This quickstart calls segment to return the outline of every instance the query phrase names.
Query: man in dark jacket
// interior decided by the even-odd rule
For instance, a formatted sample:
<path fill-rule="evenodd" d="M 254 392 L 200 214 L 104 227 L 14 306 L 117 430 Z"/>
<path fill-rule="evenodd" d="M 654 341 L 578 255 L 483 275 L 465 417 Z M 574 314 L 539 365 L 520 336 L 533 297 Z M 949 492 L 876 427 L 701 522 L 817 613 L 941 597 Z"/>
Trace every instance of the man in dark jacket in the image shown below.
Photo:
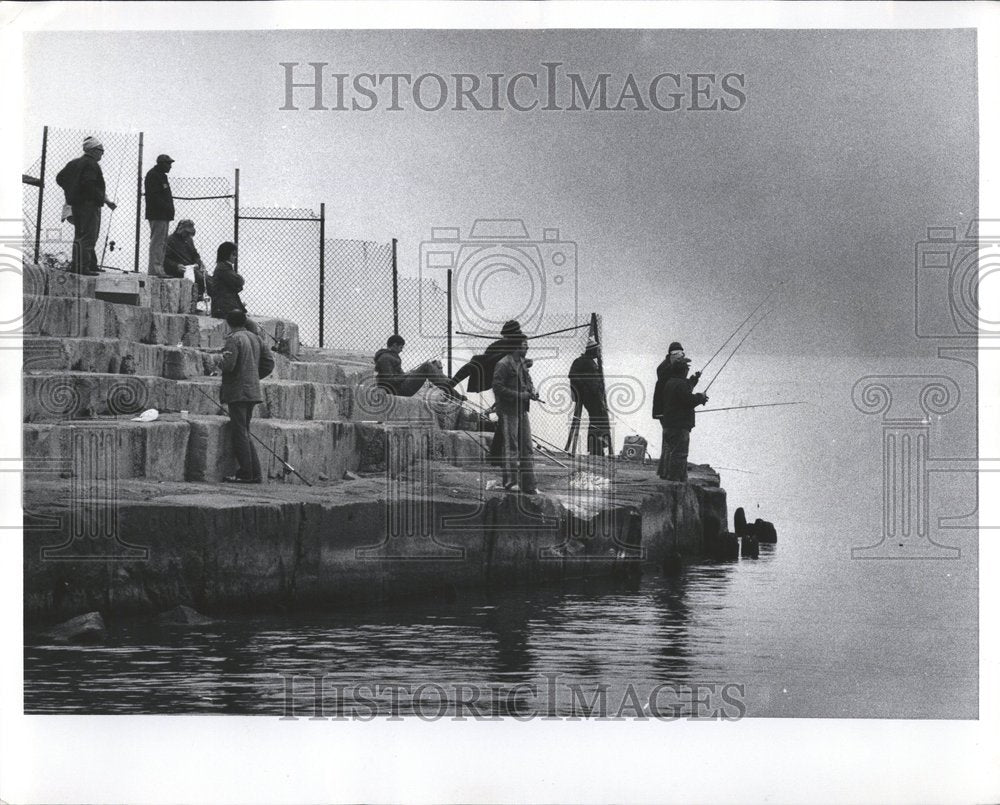
<path fill-rule="evenodd" d="M 599 346 L 594 338 L 589 338 L 584 353 L 574 360 L 569 371 L 570 386 L 574 403 L 586 409 L 588 417 L 588 450 L 591 455 L 601 456 L 605 455 L 605 448 L 611 454 L 611 444 L 610 423 L 606 400 L 603 376 L 597 361 Z"/>
<path fill-rule="evenodd" d="M 707 402 L 708 398 L 705 394 L 692 392 L 700 373 L 688 378 L 689 362 L 678 342 L 673 342 L 667 358 L 658 368 L 658 375 L 653 404 L 653 418 L 660 420 L 662 431 L 661 453 L 658 469 L 659 477 L 667 480 L 687 482 L 687 463 L 691 430 L 696 425 L 694 408 Z"/>
<path fill-rule="evenodd" d="M 234 445 L 239 468 L 236 475 L 225 478 L 225 482 L 262 483 L 263 479 L 258 456 L 250 434 L 250 428 L 254 406 L 263 401 L 259 378 L 266 377 L 273 370 L 274 360 L 269 350 L 265 349 L 259 337 L 246 329 L 247 320 L 243 311 L 232 311 L 227 317 L 227 322 L 231 329 L 223 348 L 222 375 L 220 400 L 227 405 L 232 429 Z"/>
<path fill-rule="evenodd" d="M 493 373 L 497 363 L 511 351 L 512 344 L 510 339 L 521 334 L 520 323 L 516 320 L 508 320 L 502 327 L 499 339 L 489 344 L 482 354 L 474 355 L 469 362 L 460 367 L 452 379 L 455 387 L 468 377 L 469 382 L 467 389 L 469 393 L 477 393 L 484 392 L 492 388 Z"/>
<path fill-rule="evenodd" d="M 167 239 L 163 264 L 165 274 L 170 277 L 183 278 L 185 274 L 185 267 L 193 266 L 193 270 L 197 300 L 201 300 L 204 296 L 206 291 L 206 274 L 203 262 L 194 243 L 194 238 L 196 231 L 194 222 L 189 219 L 182 219 L 177 222 L 174 232 L 169 235 Z"/>
<path fill-rule="evenodd" d="M 528 340 L 524 335 L 511 335 L 512 351 L 497 363 L 493 375 L 493 387 L 500 424 L 497 436 L 502 438 L 503 448 L 502 482 L 505 489 L 513 491 L 521 491 L 527 494 L 537 494 L 533 463 L 533 444 L 529 416 L 530 401 L 539 399 L 532 382 L 526 363 Z"/>
<path fill-rule="evenodd" d="M 74 273 L 92 276 L 100 274 L 95 248 L 100 232 L 102 207 L 106 205 L 113 211 L 117 205 L 107 198 L 104 177 L 99 163 L 104 153 L 104 146 L 96 137 L 90 136 L 84 140 L 82 156 L 70 161 L 56 176 L 56 182 L 63 189 L 66 203 L 72 207 L 74 239 L 72 269 Z"/>
<path fill-rule="evenodd" d="M 237 310 L 245 313 L 247 309 L 240 298 L 239 293 L 244 288 L 244 278 L 235 271 L 234 262 L 236 252 L 236 245 L 231 242 L 225 242 L 218 247 L 217 254 L 217 263 L 208 290 L 211 297 L 211 316 L 217 318 L 226 318 L 229 313 Z"/>
<path fill-rule="evenodd" d="M 456 399 L 464 400 L 466 398 L 453 390 L 453 382 L 444 374 L 439 360 L 426 361 L 408 373 L 403 370 L 400 354 L 405 345 L 405 339 L 397 333 L 387 338 L 387 346 L 377 351 L 374 357 L 376 384 L 393 396 L 412 397 L 428 382 L 445 392 L 449 396 Z"/>
<path fill-rule="evenodd" d="M 166 276 L 164 272 L 164 260 L 169 222 L 174 219 L 175 211 L 172 193 L 167 175 L 170 171 L 174 160 L 166 154 L 162 154 L 157 157 L 156 164 L 145 174 L 144 189 L 146 204 L 146 217 L 150 227 L 150 234 L 148 272 L 151 276 Z"/>

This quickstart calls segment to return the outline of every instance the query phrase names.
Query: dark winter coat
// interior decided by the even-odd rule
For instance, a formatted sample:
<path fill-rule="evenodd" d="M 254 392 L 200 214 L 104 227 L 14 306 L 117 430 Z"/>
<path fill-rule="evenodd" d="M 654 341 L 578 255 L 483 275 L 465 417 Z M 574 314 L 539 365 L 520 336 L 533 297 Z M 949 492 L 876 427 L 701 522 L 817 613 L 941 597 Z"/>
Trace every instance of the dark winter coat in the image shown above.
<path fill-rule="evenodd" d="M 695 407 L 704 402 L 704 395 L 694 393 L 692 389 L 693 379 L 684 377 L 677 373 L 672 372 L 662 380 L 658 380 L 654 395 L 653 418 L 659 419 L 664 428 L 673 428 L 692 429 L 695 425 Z"/>
<path fill-rule="evenodd" d="M 154 165 L 145 175 L 144 188 L 146 203 L 146 220 L 158 220 L 173 221 L 175 214 L 174 202 L 167 174 L 158 165 Z"/>
<path fill-rule="evenodd" d="M 245 329 L 234 329 L 226 339 L 223 354 L 220 400 L 225 403 L 236 402 L 262 402 L 260 378 L 265 377 L 273 370 L 274 362 L 269 350 L 265 349 L 260 337 Z"/>
<path fill-rule="evenodd" d="M 238 294 L 244 288 L 244 278 L 236 272 L 233 266 L 228 262 L 218 262 L 212 276 L 212 280 L 209 284 L 209 293 L 211 297 L 211 315 L 216 318 L 225 318 L 228 313 L 234 310 L 247 311 Z"/>
<path fill-rule="evenodd" d="M 501 414 L 514 415 L 522 411 L 526 413 L 529 409 L 531 397 L 534 393 L 534 387 L 526 364 L 525 359 L 509 354 L 501 359 L 496 365 L 493 375 L 492 389 L 494 393 L 497 412 Z"/>
<path fill-rule="evenodd" d="M 512 346 L 506 339 L 500 339 L 491 343 L 482 354 L 474 355 L 469 362 L 462 366 L 455 375 L 453 379 L 456 385 L 466 378 L 469 380 L 467 389 L 469 393 L 480 393 L 491 389 L 495 367 L 500 360 L 511 351 Z"/>
<path fill-rule="evenodd" d="M 574 402 L 582 403 L 589 411 L 598 411 L 606 408 L 605 392 L 603 378 L 599 367 L 595 359 L 584 353 L 574 360 L 569 371 L 569 379 Z"/>
<path fill-rule="evenodd" d="M 56 175 L 56 182 L 64 191 L 66 203 L 72 206 L 91 206 L 100 207 L 105 203 L 106 193 L 106 187 L 102 170 L 98 161 L 89 155 L 85 154 L 71 161 Z"/>
<path fill-rule="evenodd" d="M 400 385 L 404 377 L 400 355 L 389 348 L 383 348 L 378 350 L 374 357 L 376 383 L 391 393 L 399 395 L 400 391 Z"/>
<path fill-rule="evenodd" d="M 175 232 L 167 236 L 165 254 L 163 263 L 166 274 L 171 277 L 184 277 L 184 272 L 181 266 L 195 264 L 203 268 L 203 263 L 196 248 L 192 237 Z"/>

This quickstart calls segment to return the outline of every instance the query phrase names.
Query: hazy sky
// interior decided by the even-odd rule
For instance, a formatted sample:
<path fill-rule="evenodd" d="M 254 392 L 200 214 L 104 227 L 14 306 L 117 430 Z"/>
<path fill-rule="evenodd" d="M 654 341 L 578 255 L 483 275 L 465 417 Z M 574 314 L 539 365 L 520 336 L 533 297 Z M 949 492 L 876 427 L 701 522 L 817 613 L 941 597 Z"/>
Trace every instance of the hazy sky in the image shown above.
<path fill-rule="evenodd" d="M 25 166 L 37 158 L 41 125 L 146 131 L 146 154 L 171 153 L 176 176 L 227 176 L 241 167 L 244 204 L 314 207 L 326 201 L 329 237 L 399 238 L 402 270 L 416 274 L 420 244 L 434 226 L 461 226 L 463 237 L 476 218 L 522 218 L 534 238 L 550 226 L 578 245 L 580 310 L 602 312 L 611 340 L 659 352 L 671 338 L 683 338 L 690 353 L 710 354 L 771 285 L 786 279 L 785 304 L 744 346 L 748 352 L 851 355 L 928 354 L 913 338 L 914 249 L 928 225 L 964 225 L 976 211 L 975 35 L 970 31 L 466 31 L 35 34 L 26 37 Z M 746 103 L 737 111 L 556 112 L 420 111 L 387 112 L 387 88 L 376 111 L 308 111 L 309 91 L 298 91 L 299 111 L 279 111 L 284 99 L 283 62 L 328 62 L 327 74 L 372 72 L 512 74 L 523 71 L 545 76 L 542 62 L 558 61 L 591 84 L 598 73 L 610 73 L 609 86 L 619 88 L 630 71 L 643 83 L 662 72 L 745 74 Z"/>

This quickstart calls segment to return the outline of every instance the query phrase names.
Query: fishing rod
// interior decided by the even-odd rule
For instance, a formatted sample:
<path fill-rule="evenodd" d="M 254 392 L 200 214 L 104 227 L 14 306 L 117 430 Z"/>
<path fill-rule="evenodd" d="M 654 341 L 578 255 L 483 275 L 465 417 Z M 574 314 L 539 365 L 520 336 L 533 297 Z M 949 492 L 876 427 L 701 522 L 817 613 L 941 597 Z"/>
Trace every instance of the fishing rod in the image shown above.
<path fill-rule="evenodd" d="M 111 212 L 109 216 L 107 229 L 99 267 L 103 269 L 103 265 L 108 245 L 109 238 L 115 212 L 117 208 L 117 201 L 115 201 L 115 207 L 111 209 Z M 119 167 L 116 180 L 115 189 L 115 198 L 117 200 L 124 158 L 119 161 Z"/>
<path fill-rule="evenodd" d="M 591 327 L 589 322 L 586 324 L 578 325 L 553 331 L 531 335 L 525 335 L 524 337 L 529 340 L 573 331 Z M 467 331 L 455 331 L 455 335 L 459 335 L 494 340 L 502 340 L 504 336 L 499 339 L 495 336 L 487 334 L 466 332 Z"/>
<path fill-rule="evenodd" d="M 277 452 L 271 449 L 258 437 L 252 431 L 248 431 L 249 435 L 280 463 L 284 468 L 292 473 L 302 480 L 308 487 L 314 486 L 292 466 L 277 454 Z M 228 413 L 221 403 L 217 401 L 206 392 L 198 384 L 193 384 L 194 388 L 211 402 L 225 415 Z"/>
<path fill-rule="evenodd" d="M 729 362 L 734 356 L 740 347 L 747 339 L 751 335 L 753 331 L 761 322 L 765 320 L 773 309 L 772 307 L 763 314 L 749 329 L 736 345 L 732 352 L 720 368 L 701 392 L 705 394 L 721 373 Z"/>
<path fill-rule="evenodd" d="M 770 407 L 809 404 L 807 401 L 797 401 L 795 402 L 783 402 L 764 404 L 743 405 L 718 408 L 704 409 L 698 410 L 697 413 L 702 413 L 720 411 L 739 410 L 744 409 Z"/>
<path fill-rule="evenodd" d="M 711 363 L 721 352 L 744 326 L 765 304 L 774 294 L 778 290 L 787 283 L 787 279 L 782 281 L 775 285 L 771 290 L 758 305 L 739 325 L 708 360 L 699 374 L 703 373 Z"/>

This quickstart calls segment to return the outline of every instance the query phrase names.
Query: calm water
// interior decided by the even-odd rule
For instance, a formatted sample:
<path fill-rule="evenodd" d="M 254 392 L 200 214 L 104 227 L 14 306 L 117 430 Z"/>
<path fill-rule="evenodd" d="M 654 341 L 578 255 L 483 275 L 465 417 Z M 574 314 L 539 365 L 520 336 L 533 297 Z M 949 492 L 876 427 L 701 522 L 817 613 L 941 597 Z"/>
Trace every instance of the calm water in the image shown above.
<path fill-rule="evenodd" d="M 455 686 L 462 683 L 484 691 L 465 714 L 572 713 L 574 684 L 590 702 L 601 684 L 606 686 L 609 715 L 635 716 L 633 701 L 645 708 L 655 687 L 660 714 L 705 715 L 975 718 L 977 711 L 977 606 L 975 545 L 962 545 L 962 559 L 949 561 L 851 561 L 849 540 L 816 533 L 785 533 L 777 546 L 764 546 L 759 560 L 695 564 L 671 579 L 648 571 L 639 583 L 595 582 L 535 591 L 511 591 L 449 603 L 412 603 L 340 613 L 230 620 L 202 627 L 165 627 L 137 623 L 113 625 L 106 646 L 79 648 L 38 644 L 26 646 L 25 710 L 34 713 L 230 713 L 281 716 L 289 705 L 298 717 L 313 715 L 315 679 L 320 678 L 324 714 L 333 716 L 343 700 L 357 713 L 441 714 L 436 702 L 474 695 Z M 708 706 L 691 704 L 696 685 Z"/>

